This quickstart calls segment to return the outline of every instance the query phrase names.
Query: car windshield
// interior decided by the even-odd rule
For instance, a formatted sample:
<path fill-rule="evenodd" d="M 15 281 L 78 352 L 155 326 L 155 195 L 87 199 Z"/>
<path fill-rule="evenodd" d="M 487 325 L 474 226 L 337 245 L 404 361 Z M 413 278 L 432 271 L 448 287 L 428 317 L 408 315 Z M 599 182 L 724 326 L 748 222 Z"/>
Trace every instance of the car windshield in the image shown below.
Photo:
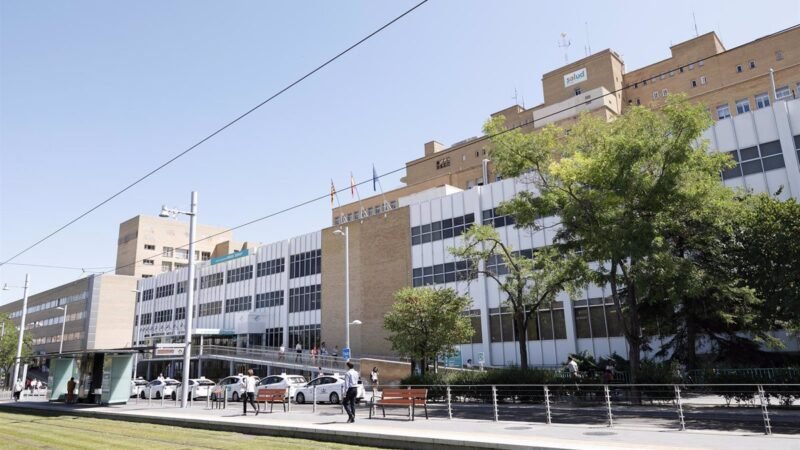
<path fill-rule="evenodd" d="M 165 383 L 166 385 L 170 385 L 171 386 L 180 384 L 181 383 L 176 380 L 166 380 Z"/>

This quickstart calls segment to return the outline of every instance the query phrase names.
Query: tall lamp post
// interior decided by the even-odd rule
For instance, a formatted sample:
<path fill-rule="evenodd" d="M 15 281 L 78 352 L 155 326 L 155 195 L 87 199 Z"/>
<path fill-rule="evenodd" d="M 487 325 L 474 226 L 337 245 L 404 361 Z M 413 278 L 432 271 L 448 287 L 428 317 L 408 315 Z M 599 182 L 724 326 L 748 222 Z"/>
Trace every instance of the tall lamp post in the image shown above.
<path fill-rule="evenodd" d="M 140 339 L 140 328 L 139 317 L 140 313 L 139 309 L 140 299 L 140 290 L 136 289 L 133 289 L 130 291 L 136 293 L 135 306 L 135 333 L 132 338 L 134 341 L 131 347 L 138 347 Z M 133 379 L 137 379 L 138 357 L 138 350 L 134 353 L 133 374 Z"/>
<path fill-rule="evenodd" d="M 349 265 L 349 226 L 345 226 L 344 231 L 340 229 L 334 230 L 333 234 L 344 236 L 345 242 L 345 325 L 346 323 L 345 332 L 345 347 L 349 354 L 350 346 L 350 306 L 349 308 L 350 300 L 350 288 Z"/>
<path fill-rule="evenodd" d="M 26 274 L 24 289 L 22 311 L 19 331 L 17 348 L 14 366 L 14 375 L 11 381 L 12 385 L 15 383 L 18 378 L 21 359 L 21 354 L 27 309 L 29 283 L 30 279 L 29 274 Z M 6 283 L 2 290 L 7 290 L 10 288 Z"/>
<path fill-rule="evenodd" d="M 185 340 L 182 385 L 184 387 L 181 391 L 181 407 L 186 409 L 189 390 L 189 373 L 191 357 L 192 321 L 193 314 L 194 280 L 194 256 L 197 209 L 197 191 L 191 192 L 191 207 L 190 211 L 181 211 L 163 206 L 159 217 L 174 217 L 179 214 L 187 215 L 190 217 L 189 250 L 188 276 L 187 285 L 187 301 L 185 311 Z"/>
<path fill-rule="evenodd" d="M 60 341 L 59 352 L 59 357 L 60 357 L 63 351 L 63 346 L 65 330 L 65 326 L 67 317 L 68 304 L 63 305 L 65 306 L 55 308 L 64 311 L 62 323 L 61 337 Z"/>

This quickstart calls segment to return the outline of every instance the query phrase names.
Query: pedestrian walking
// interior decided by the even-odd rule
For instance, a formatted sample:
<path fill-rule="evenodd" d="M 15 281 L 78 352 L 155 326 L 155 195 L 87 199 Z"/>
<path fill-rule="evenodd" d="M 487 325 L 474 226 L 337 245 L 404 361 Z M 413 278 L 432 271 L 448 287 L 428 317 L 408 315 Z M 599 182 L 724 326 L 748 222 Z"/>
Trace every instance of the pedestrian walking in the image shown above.
<path fill-rule="evenodd" d="M 575 380 L 579 378 L 579 374 L 578 365 L 574 358 L 573 357 L 569 357 L 568 359 L 567 368 L 568 371 L 571 379 Z"/>
<path fill-rule="evenodd" d="M 348 423 L 354 423 L 355 419 L 355 402 L 358 391 L 357 387 L 359 378 L 359 373 L 355 370 L 352 362 L 348 361 L 346 364 L 349 370 L 346 372 L 344 382 L 345 396 L 343 406 L 348 415 Z"/>
<path fill-rule="evenodd" d="M 320 346 L 320 355 L 323 356 L 328 356 L 328 351 L 326 347 L 326 343 L 324 342 L 322 342 Z"/>
<path fill-rule="evenodd" d="M 279 360 L 284 360 L 285 354 L 285 346 L 283 345 L 282 344 L 279 348 Z"/>
<path fill-rule="evenodd" d="M 19 401 L 21 393 L 24 387 L 23 383 L 22 383 L 21 379 L 17 379 L 15 383 L 14 384 L 14 389 L 13 396 L 15 401 Z"/>
<path fill-rule="evenodd" d="M 76 387 L 76 383 L 74 377 L 71 377 L 67 384 L 67 389 L 66 402 L 69 404 L 74 403 L 74 392 Z"/>
<path fill-rule="evenodd" d="M 303 350 L 302 344 L 298 341 L 295 347 L 296 355 L 295 362 L 299 362 L 301 360 L 302 352 L 302 348 Z"/>
<path fill-rule="evenodd" d="M 247 407 L 248 403 L 252 406 L 255 411 L 255 415 L 257 416 L 259 412 L 258 406 L 254 403 L 256 386 L 257 382 L 252 369 L 248 369 L 247 376 L 244 377 L 243 382 L 245 389 L 244 398 L 242 399 L 243 405 L 243 415 L 247 416 Z"/>
<path fill-rule="evenodd" d="M 333 357 L 338 357 L 339 355 L 339 348 L 336 344 L 332 354 Z"/>
<path fill-rule="evenodd" d="M 377 386 L 379 384 L 378 369 L 377 367 L 373 367 L 373 368 L 370 374 L 370 381 L 373 386 Z"/>

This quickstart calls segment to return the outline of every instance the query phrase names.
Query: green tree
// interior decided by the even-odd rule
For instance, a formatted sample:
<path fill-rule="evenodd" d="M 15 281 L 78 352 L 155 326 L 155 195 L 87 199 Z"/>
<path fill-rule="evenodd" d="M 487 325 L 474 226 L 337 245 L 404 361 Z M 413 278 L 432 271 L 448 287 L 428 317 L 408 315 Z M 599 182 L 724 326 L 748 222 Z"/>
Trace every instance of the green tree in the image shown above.
<path fill-rule="evenodd" d="M 422 373 L 426 373 L 428 364 L 433 363 L 439 353 L 448 356 L 453 355 L 455 346 L 469 341 L 474 332 L 469 317 L 463 314 L 471 307 L 471 301 L 468 297 L 460 296 L 452 289 L 415 288 L 405 288 L 395 293 L 395 301 L 391 310 L 384 316 L 384 328 L 390 333 L 388 339 L 397 353 L 418 362 Z"/>
<path fill-rule="evenodd" d="M 493 227 L 484 225 L 472 227 L 462 235 L 463 247 L 449 249 L 453 255 L 470 261 L 473 269 L 494 281 L 505 295 L 504 303 L 508 305 L 512 312 L 514 334 L 520 351 L 520 368 L 528 369 L 527 332 L 529 322 L 541 308 L 549 308 L 560 291 L 574 292 L 580 285 L 578 280 L 585 279 L 585 273 L 588 269 L 584 261 L 573 252 L 556 250 L 551 247 L 539 248 L 533 258 L 527 257 L 503 242 Z"/>
<path fill-rule="evenodd" d="M 19 332 L 13 321 L 5 314 L 0 314 L 0 333 L 3 337 L 0 337 L 0 368 L 3 372 L 4 379 L 8 382 L 12 375 L 16 354 Z M 30 333 L 24 335 L 23 339 L 22 354 L 22 363 L 28 360 L 32 354 Z"/>
<path fill-rule="evenodd" d="M 538 217 L 557 215 L 561 222 L 556 237 L 566 244 L 579 245 L 586 261 L 597 261 L 587 281 L 609 286 L 629 349 L 630 381 L 636 383 L 642 349 L 648 348 L 648 310 L 653 302 L 663 301 L 662 295 L 654 289 L 653 279 L 674 279 L 676 271 L 681 265 L 669 232 L 680 226 L 677 222 L 714 220 L 717 210 L 726 207 L 732 193 L 719 182 L 719 172 L 731 163 L 725 155 L 707 152 L 707 143 L 699 140 L 701 133 L 712 123 L 703 106 L 689 104 L 684 97 L 677 96 L 669 99 L 659 112 L 636 106 L 610 124 L 588 115 L 581 118 L 568 133 L 554 127 L 526 136 L 514 131 L 495 137 L 492 158 L 503 177 L 519 176 L 534 187 L 506 204 L 520 226 L 531 226 Z M 492 134 L 502 129 L 502 121 L 495 119 L 487 123 L 486 132 Z"/>

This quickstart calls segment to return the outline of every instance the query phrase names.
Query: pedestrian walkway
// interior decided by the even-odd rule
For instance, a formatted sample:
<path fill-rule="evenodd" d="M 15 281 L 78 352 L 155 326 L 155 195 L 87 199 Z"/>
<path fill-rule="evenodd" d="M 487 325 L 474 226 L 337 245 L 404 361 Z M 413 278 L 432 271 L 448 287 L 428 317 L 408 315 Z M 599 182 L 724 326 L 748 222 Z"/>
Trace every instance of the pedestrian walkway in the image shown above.
<path fill-rule="evenodd" d="M 396 411 L 385 419 L 368 419 L 368 407 L 359 407 L 356 422 L 351 424 L 346 423 L 347 418 L 338 405 L 319 405 L 316 413 L 305 412 L 279 413 L 242 416 L 237 403 L 224 410 L 208 410 L 200 404 L 184 410 L 171 405 L 159 409 L 135 404 L 115 406 L 69 405 L 33 401 L 13 403 L 0 401 L 0 408 L 10 411 L 23 409 L 118 420 L 126 420 L 225 431 L 293 437 L 352 444 L 414 449 L 437 448 L 580 449 L 722 449 L 743 448 L 755 450 L 800 450 L 800 438 L 794 436 L 717 432 L 671 431 L 598 426 L 548 425 L 538 423 L 471 420 L 423 419 L 408 421 L 403 411 Z"/>

